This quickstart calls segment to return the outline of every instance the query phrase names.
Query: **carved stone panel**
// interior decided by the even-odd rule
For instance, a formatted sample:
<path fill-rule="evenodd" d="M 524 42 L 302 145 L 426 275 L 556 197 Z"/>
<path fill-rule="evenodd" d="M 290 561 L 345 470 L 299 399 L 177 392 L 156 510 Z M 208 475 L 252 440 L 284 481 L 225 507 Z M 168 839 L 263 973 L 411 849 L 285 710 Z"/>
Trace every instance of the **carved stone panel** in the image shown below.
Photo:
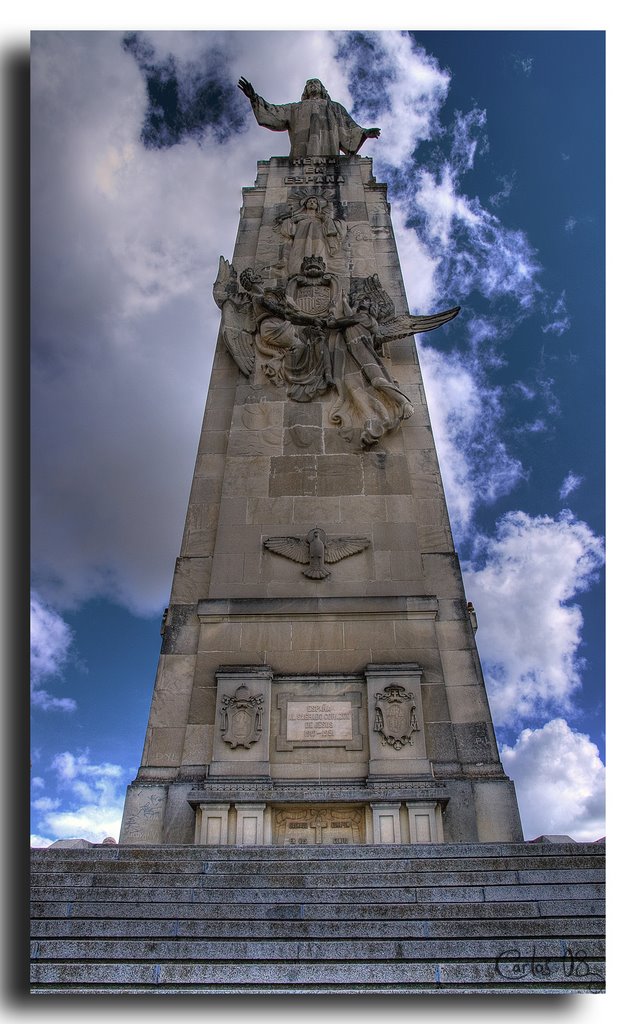
<path fill-rule="evenodd" d="M 427 755 L 424 737 L 421 689 L 422 668 L 418 663 L 403 663 L 390 664 L 369 664 L 365 671 L 368 689 L 368 710 L 370 757 L 369 766 L 369 778 L 382 778 L 388 776 L 399 776 L 403 778 L 425 778 L 430 775 L 430 765 Z"/>
<path fill-rule="evenodd" d="M 333 807 L 315 805 L 311 807 L 301 806 L 274 810 L 274 843 L 278 845 L 349 845 L 365 843 L 365 811 L 359 807 Z"/>
<path fill-rule="evenodd" d="M 212 762 L 208 765 L 208 775 L 217 777 L 224 775 L 252 777 L 260 778 L 269 774 L 269 734 L 272 672 L 266 665 L 229 667 L 216 673 L 217 693 Z"/>
<path fill-rule="evenodd" d="M 248 748 L 258 740 L 262 734 L 264 694 L 252 694 L 246 685 L 241 684 L 236 690 L 233 696 L 223 696 L 221 703 L 221 719 L 222 739 L 234 749 L 239 746 Z"/>
<path fill-rule="evenodd" d="M 398 684 L 392 683 L 385 687 L 381 693 L 376 693 L 374 731 L 380 733 L 383 742 L 399 750 L 408 743 L 412 745 L 412 734 L 420 729 L 416 714 L 416 706 L 412 692 L 407 692 L 405 688 Z"/>

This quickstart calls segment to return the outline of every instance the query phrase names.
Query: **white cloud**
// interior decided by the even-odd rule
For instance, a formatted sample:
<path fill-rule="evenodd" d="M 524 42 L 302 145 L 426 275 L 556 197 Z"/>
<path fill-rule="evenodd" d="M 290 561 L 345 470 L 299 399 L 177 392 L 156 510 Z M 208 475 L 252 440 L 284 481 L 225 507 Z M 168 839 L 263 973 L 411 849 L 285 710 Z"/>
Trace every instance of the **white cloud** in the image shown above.
<path fill-rule="evenodd" d="M 30 603 L 31 631 L 30 644 L 31 650 L 30 654 L 32 678 L 37 682 L 46 677 L 58 674 L 67 662 L 73 638 L 71 629 L 61 616 L 41 601 L 37 593 L 32 592 Z"/>
<path fill-rule="evenodd" d="M 55 810 L 60 804 L 60 799 L 53 799 L 49 797 L 42 797 L 32 801 L 33 808 L 37 811 L 44 811 Z"/>
<path fill-rule="evenodd" d="M 31 786 L 35 789 L 40 789 L 45 787 L 45 782 L 43 778 L 39 776 L 34 776 L 31 780 Z"/>
<path fill-rule="evenodd" d="M 125 794 L 124 770 L 121 766 L 106 762 L 97 764 L 91 763 L 88 750 L 77 755 L 65 750 L 54 757 L 51 767 L 57 778 L 58 798 L 40 798 L 32 804 L 38 815 L 35 822 L 40 835 L 52 835 L 55 839 L 82 838 L 92 842 L 100 842 L 108 836 L 118 838 Z"/>
<path fill-rule="evenodd" d="M 531 839 L 543 834 L 565 834 L 580 842 L 594 841 L 605 836 L 604 804 L 605 794 L 605 768 L 600 758 L 598 749 L 588 736 L 574 731 L 561 717 L 550 721 L 538 729 L 526 729 L 521 732 L 513 746 L 504 746 L 501 752 L 502 761 L 505 769 L 515 783 L 525 837 Z"/>
<path fill-rule="evenodd" d="M 491 502 L 509 492 L 523 476 L 521 464 L 509 454 L 498 435 L 498 425 L 502 414 L 500 393 L 486 383 L 477 361 L 470 363 L 457 354 L 447 355 L 424 346 L 419 351 L 431 420 L 440 462 L 453 533 L 458 541 L 468 536 L 475 508 L 479 502 Z"/>
<path fill-rule="evenodd" d="M 409 166 L 415 146 L 422 140 L 429 139 L 437 130 L 440 109 L 446 98 L 450 84 L 450 74 L 439 67 L 438 61 L 416 45 L 407 33 L 385 32 L 381 33 L 342 33 L 337 36 L 342 67 L 346 72 L 356 118 L 366 126 L 380 126 L 382 130 L 382 145 L 369 150 L 381 171 L 396 170 Z M 330 88 L 331 95 L 336 98 L 334 90 Z"/>
<path fill-rule="evenodd" d="M 583 477 L 569 471 L 563 481 L 559 490 L 559 498 L 563 500 L 568 497 L 571 493 L 579 487 L 583 481 Z"/>
<path fill-rule="evenodd" d="M 55 840 L 49 837 L 45 837 L 37 834 L 30 834 L 30 848 L 45 848 L 50 846 Z"/>
<path fill-rule="evenodd" d="M 30 603 L 30 651 L 31 673 L 31 701 L 33 706 L 43 710 L 74 711 L 78 705 L 72 698 L 56 698 L 41 686 L 43 679 L 59 676 L 68 661 L 73 641 L 72 630 L 59 614 L 45 604 L 36 592 L 32 592 Z"/>
<path fill-rule="evenodd" d="M 548 426 L 544 419 L 539 417 L 532 421 L 525 423 L 520 427 L 515 429 L 517 433 L 544 433 L 548 428 Z"/>
<path fill-rule="evenodd" d="M 468 598 L 474 603 L 479 619 L 479 645 L 494 721 L 502 725 L 531 721 L 548 712 L 564 712 L 570 709 L 572 695 L 580 685 L 584 661 L 580 653 L 583 618 L 580 608 L 571 602 L 577 595 L 590 587 L 603 563 L 603 543 L 588 526 L 566 511 L 555 519 L 548 516 L 533 517 L 520 511 L 509 513 L 498 522 L 495 538 L 482 538 L 479 567 L 465 566 L 464 579 Z"/>
<path fill-rule="evenodd" d="M 51 711 L 72 712 L 77 709 L 77 702 L 72 698 L 58 698 L 51 695 L 48 691 L 34 687 L 31 692 L 31 706 L 43 711 Z"/>
<path fill-rule="evenodd" d="M 99 788 L 105 786 L 105 780 L 121 779 L 123 769 L 119 766 L 108 762 L 95 765 L 90 763 L 87 751 L 78 756 L 66 751 L 55 756 L 51 766 L 61 780 L 68 782 L 83 777 L 95 778 L 95 785 Z"/>
<path fill-rule="evenodd" d="M 531 400 L 535 398 L 536 394 L 536 390 L 523 381 L 516 381 L 513 386 L 517 390 L 521 397 L 527 400 Z"/>
<path fill-rule="evenodd" d="M 474 166 L 477 154 L 487 151 L 486 112 L 478 108 L 455 112 L 453 124 L 442 136 L 439 119 L 450 88 L 450 76 L 437 61 L 405 33 L 342 33 L 340 54 L 346 58 L 350 89 L 355 104 L 354 111 L 359 121 L 382 126 L 382 144 L 372 151 L 377 175 L 389 183 L 392 205 L 401 205 L 401 220 L 409 219 L 409 231 L 417 234 L 420 244 L 418 251 L 411 240 L 407 243 L 418 261 L 409 267 L 400 230 L 399 247 L 410 301 L 415 310 L 429 309 L 440 297 L 460 303 L 474 290 L 492 300 L 513 298 L 519 315 L 531 310 L 541 292 L 537 277 L 541 268 L 524 232 L 509 229 L 494 215 L 485 209 L 477 197 L 471 197 L 462 192 L 461 177 Z M 428 149 L 424 167 L 414 161 L 414 152 L 424 141 L 441 143 Z M 419 272 L 430 284 L 422 293 L 427 305 L 420 305 L 420 290 L 415 283 Z"/>
<path fill-rule="evenodd" d="M 123 810 L 123 796 L 121 801 L 110 804 L 102 802 L 95 804 L 88 804 L 80 806 L 73 810 L 53 812 L 45 815 L 45 824 L 50 830 L 56 839 L 76 838 L 85 839 L 93 843 L 101 843 L 106 837 L 118 838 L 121 826 L 121 821 Z"/>

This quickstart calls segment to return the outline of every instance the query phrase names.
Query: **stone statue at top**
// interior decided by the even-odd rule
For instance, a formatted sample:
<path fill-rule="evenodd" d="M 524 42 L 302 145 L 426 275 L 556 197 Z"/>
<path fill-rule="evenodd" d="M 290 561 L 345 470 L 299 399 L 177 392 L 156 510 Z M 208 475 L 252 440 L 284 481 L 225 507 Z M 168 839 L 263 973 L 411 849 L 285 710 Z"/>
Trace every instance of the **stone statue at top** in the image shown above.
<path fill-rule="evenodd" d="M 354 156 L 368 138 L 379 138 L 380 128 L 363 128 L 356 123 L 342 105 L 332 100 L 324 86 L 318 79 L 311 79 L 307 81 L 300 101 L 284 104 L 271 104 L 257 94 L 250 82 L 242 77 L 237 85 L 250 101 L 258 124 L 273 131 L 288 131 L 291 145 L 290 160 L 306 157 L 337 157 L 341 151 L 348 156 Z"/>

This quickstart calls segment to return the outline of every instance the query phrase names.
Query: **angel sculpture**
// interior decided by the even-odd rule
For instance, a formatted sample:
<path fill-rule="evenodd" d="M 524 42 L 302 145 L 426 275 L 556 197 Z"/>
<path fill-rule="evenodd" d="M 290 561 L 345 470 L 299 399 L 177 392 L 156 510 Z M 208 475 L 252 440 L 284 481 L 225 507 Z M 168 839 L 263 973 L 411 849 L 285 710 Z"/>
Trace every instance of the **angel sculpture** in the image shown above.
<path fill-rule="evenodd" d="M 232 264 L 221 255 L 216 281 L 213 286 L 213 297 L 222 312 L 221 333 L 227 348 L 245 376 L 250 377 L 255 365 L 254 334 L 256 327 L 251 297 L 239 291 L 237 274 Z"/>
<path fill-rule="evenodd" d="M 308 403 L 333 388 L 337 393 L 327 416 L 347 442 L 358 436 L 362 448 L 370 447 L 414 413 L 408 397 L 391 376 L 383 358 L 383 344 L 438 328 L 458 315 L 459 306 L 428 316 L 395 315 L 395 306 L 376 275 L 355 279 L 347 300 L 337 275 L 327 272 L 322 256 L 304 256 L 300 272 L 275 288 L 268 287 L 260 274 L 248 267 L 238 277 L 232 265 L 222 257 L 212 295 L 222 310 L 221 336 L 242 373 L 253 380 L 258 358 L 257 378 L 261 373 L 274 385 L 285 388 L 289 400 Z"/>
<path fill-rule="evenodd" d="M 327 326 L 338 333 L 342 341 L 336 345 L 333 357 L 333 373 L 338 399 L 330 414 L 331 421 L 337 423 L 343 436 L 351 435 L 356 419 L 362 419 L 360 442 L 363 447 L 369 447 L 377 443 L 382 436 L 410 417 L 414 411 L 408 397 L 390 375 L 381 355 L 384 343 L 434 329 L 451 320 L 459 313 L 459 306 L 431 316 L 413 316 L 407 313 L 395 316 L 393 302 L 381 286 L 378 276 L 374 276 L 356 280 L 350 294 L 348 303 L 344 304 L 344 316 L 327 318 Z M 368 405 L 355 410 L 355 405 L 361 402 L 360 392 L 352 393 L 346 372 L 346 363 L 348 356 L 357 365 L 363 378 L 372 389 L 363 400 Z"/>
<path fill-rule="evenodd" d="M 382 287 L 377 274 L 357 281 L 350 294 L 349 301 L 351 316 L 347 318 L 351 323 L 341 323 L 337 326 L 348 328 L 362 322 L 372 330 L 374 350 L 379 351 L 383 343 L 397 340 L 413 335 L 437 329 L 457 316 L 461 307 L 456 306 L 436 314 L 420 316 L 415 316 L 408 313 L 395 316 L 394 304 Z"/>
<path fill-rule="evenodd" d="M 320 580 L 328 577 L 332 574 L 325 567 L 325 563 L 335 563 L 347 557 L 365 550 L 371 543 L 369 538 L 359 536 L 337 537 L 328 537 L 321 528 L 315 527 L 308 532 L 306 538 L 295 536 L 269 537 L 263 539 L 264 546 L 275 553 L 310 567 L 302 572 L 307 578 Z"/>

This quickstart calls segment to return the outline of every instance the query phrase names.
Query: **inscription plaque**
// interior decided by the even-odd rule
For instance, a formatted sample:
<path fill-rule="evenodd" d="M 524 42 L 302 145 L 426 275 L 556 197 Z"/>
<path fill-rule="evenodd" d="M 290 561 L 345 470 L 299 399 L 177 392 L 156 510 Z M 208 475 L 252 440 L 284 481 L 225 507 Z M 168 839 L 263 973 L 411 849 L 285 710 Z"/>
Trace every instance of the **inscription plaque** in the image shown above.
<path fill-rule="evenodd" d="M 341 740 L 351 740 L 353 736 L 353 724 L 352 705 L 350 701 L 290 701 L 287 705 L 287 739 L 299 741 L 336 739 Z"/>
<path fill-rule="evenodd" d="M 288 692 L 278 693 L 277 704 L 280 714 L 280 721 L 276 744 L 276 750 L 292 750 L 296 747 L 343 747 L 348 750 L 363 750 L 363 739 L 360 728 L 360 711 L 362 703 L 361 691 L 352 689 L 337 695 L 332 693 L 323 698 L 320 693 L 298 695 Z"/>

